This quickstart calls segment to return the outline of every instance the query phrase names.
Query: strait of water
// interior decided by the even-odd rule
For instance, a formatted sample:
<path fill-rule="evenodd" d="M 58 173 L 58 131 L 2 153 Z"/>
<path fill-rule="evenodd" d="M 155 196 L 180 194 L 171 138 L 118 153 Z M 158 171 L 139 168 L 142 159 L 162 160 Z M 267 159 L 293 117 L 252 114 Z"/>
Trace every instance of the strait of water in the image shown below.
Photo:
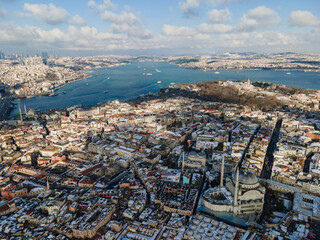
<path fill-rule="evenodd" d="M 204 72 L 200 70 L 188 69 L 164 62 L 136 62 L 116 67 L 96 69 L 97 76 L 94 71 L 87 71 L 90 76 L 87 80 L 77 81 L 69 84 L 56 91 L 59 96 L 42 96 L 26 99 L 15 99 L 15 107 L 10 115 L 13 116 L 19 114 L 19 106 L 23 109 L 25 104 L 27 108 L 43 110 L 54 109 L 60 109 L 75 105 L 87 106 L 116 99 L 121 100 L 126 100 L 135 98 L 142 94 L 158 92 L 160 88 L 166 87 L 171 83 L 187 83 L 226 79 L 234 81 L 241 80 L 261 81 L 274 83 L 301 88 L 320 89 L 320 72 L 290 71 L 291 75 L 284 71 L 258 70 L 249 70 L 237 71 L 229 70 L 209 71 Z M 161 80 L 160 84 L 156 83 Z"/>

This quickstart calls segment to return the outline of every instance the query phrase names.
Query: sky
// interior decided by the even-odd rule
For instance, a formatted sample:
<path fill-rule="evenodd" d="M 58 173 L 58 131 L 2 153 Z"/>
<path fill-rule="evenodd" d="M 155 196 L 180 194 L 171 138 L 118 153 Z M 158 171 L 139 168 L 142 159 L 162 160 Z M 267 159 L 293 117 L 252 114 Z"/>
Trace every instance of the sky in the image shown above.
<path fill-rule="evenodd" d="M 20 53 L 31 54 L 44 51 L 61 56 L 85 56 L 110 54 L 127 55 L 206 55 L 225 52 L 257 52 L 266 53 L 283 52 L 320 53 L 320 0 L 167 0 L 27 0 L 0 0 L 0 51 L 7 53 Z"/>

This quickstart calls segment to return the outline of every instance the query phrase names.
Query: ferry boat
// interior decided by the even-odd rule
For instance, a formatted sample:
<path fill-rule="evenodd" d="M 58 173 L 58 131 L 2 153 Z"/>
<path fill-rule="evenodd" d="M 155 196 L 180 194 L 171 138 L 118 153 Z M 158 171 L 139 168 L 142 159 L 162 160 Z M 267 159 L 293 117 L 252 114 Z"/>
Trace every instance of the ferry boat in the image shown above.
<path fill-rule="evenodd" d="M 163 82 L 161 81 L 157 81 L 157 84 L 161 84 Z"/>

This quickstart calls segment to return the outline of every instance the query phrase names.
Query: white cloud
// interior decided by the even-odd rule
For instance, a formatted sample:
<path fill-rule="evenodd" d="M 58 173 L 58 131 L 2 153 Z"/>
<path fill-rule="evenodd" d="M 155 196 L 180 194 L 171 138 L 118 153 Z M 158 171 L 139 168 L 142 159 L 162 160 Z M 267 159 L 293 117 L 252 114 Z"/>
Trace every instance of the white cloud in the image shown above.
<path fill-rule="evenodd" d="M 220 35 L 219 43 L 220 41 L 221 45 L 225 47 L 229 46 L 236 47 L 249 48 L 258 47 L 262 52 L 264 48 L 268 48 L 276 46 L 281 46 L 285 48 L 289 47 L 292 43 L 296 43 L 298 41 L 295 35 L 289 34 L 280 33 L 272 31 L 267 31 L 263 32 L 253 32 L 233 33 L 229 33 Z"/>
<path fill-rule="evenodd" d="M 15 11 L 14 14 L 15 17 L 20 18 L 32 17 L 32 14 L 31 13 L 27 13 L 23 12 Z"/>
<path fill-rule="evenodd" d="M 209 3 L 215 6 L 226 5 L 230 3 L 235 2 L 248 1 L 246 0 L 207 0 Z"/>
<path fill-rule="evenodd" d="M 208 12 L 208 21 L 214 23 L 224 23 L 231 20 L 232 16 L 232 15 L 228 9 L 226 8 L 227 9 L 222 9 L 220 10 L 214 9 Z"/>
<path fill-rule="evenodd" d="M 175 26 L 167 24 L 164 24 L 162 28 L 162 32 L 164 35 L 171 36 L 191 36 L 196 34 L 196 31 L 192 28 L 187 27 L 183 26 Z"/>
<path fill-rule="evenodd" d="M 261 29 L 263 30 L 275 27 L 279 24 L 281 20 L 277 13 L 273 10 L 264 6 L 260 6 L 250 10 L 245 14 L 244 14 L 238 27 L 237 28 L 238 31 L 253 31 Z"/>
<path fill-rule="evenodd" d="M 66 34 L 58 28 L 55 28 L 49 31 L 38 28 L 34 28 L 35 31 L 38 35 L 39 33 L 39 42 L 48 43 L 55 43 L 70 42 L 72 38 L 67 34 Z"/>
<path fill-rule="evenodd" d="M 129 11 L 123 11 L 120 13 L 115 13 L 111 11 L 106 10 L 98 13 L 101 19 L 103 20 L 111 23 L 110 31 L 114 33 L 124 33 L 128 35 L 128 36 L 135 37 L 143 39 L 151 38 L 152 36 L 152 32 L 144 28 L 139 17 L 134 13 Z"/>
<path fill-rule="evenodd" d="M 86 21 L 81 17 L 77 14 L 77 15 L 74 16 L 69 19 L 71 20 L 67 21 L 71 24 L 80 25 L 86 25 Z"/>
<path fill-rule="evenodd" d="M 212 24 L 203 23 L 198 26 L 199 31 L 203 33 L 221 33 L 228 32 L 232 31 L 233 27 L 231 25 L 221 24 Z"/>
<path fill-rule="evenodd" d="M 320 20 L 310 12 L 308 11 L 292 11 L 288 19 L 289 24 L 292 26 L 316 26 L 320 25 Z"/>
<path fill-rule="evenodd" d="M 7 11 L 0 6 L 0 18 L 4 18 L 6 16 L 7 12 Z"/>
<path fill-rule="evenodd" d="M 25 3 L 24 6 L 24 10 L 29 11 L 37 18 L 42 20 L 51 25 L 55 25 L 61 23 L 68 17 L 68 13 L 65 9 L 60 7 L 56 7 L 53 3 L 48 4 L 50 5 L 42 4 L 33 4 Z"/>
<path fill-rule="evenodd" d="M 179 5 L 179 6 L 181 10 L 184 14 L 186 16 L 189 18 L 191 18 L 197 16 L 197 14 L 196 10 L 200 5 L 200 0 L 185 0 L 184 2 L 180 2 Z"/>
<path fill-rule="evenodd" d="M 212 37 L 208 34 L 198 33 L 193 37 L 197 40 L 202 40 L 200 41 L 206 40 L 210 40 L 211 38 Z"/>
<path fill-rule="evenodd" d="M 129 35 L 130 36 L 141 38 L 145 38 L 145 39 L 153 37 L 152 36 L 152 32 L 144 28 L 140 25 L 132 25 L 124 23 L 123 24 L 119 24 L 113 23 L 115 24 L 111 24 L 111 32 L 116 33 L 125 33 Z"/>
<path fill-rule="evenodd" d="M 109 32 L 99 32 L 95 27 L 83 26 L 79 29 L 73 25 L 69 26 L 68 31 L 63 31 L 57 28 L 48 31 L 38 27 L 32 26 L 27 26 L 23 27 L 17 26 L 12 23 L 0 23 L 0 44 L 4 46 L 10 46 L 21 47 L 26 46 L 30 49 L 39 49 L 48 48 L 64 50 L 76 50 L 74 49 L 83 50 L 87 49 L 102 50 L 108 50 L 112 44 L 114 49 L 116 45 L 120 49 L 123 47 L 127 40 L 127 36 L 123 34 L 116 34 Z"/>
<path fill-rule="evenodd" d="M 97 4 L 94 0 L 90 0 L 88 3 L 88 6 L 98 11 L 101 11 L 113 9 L 117 6 L 109 0 L 104 0 L 102 4 Z"/>
<path fill-rule="evenodd" d="M 28 11 L 27 13 L 25 12 L 15 12 L 15 16 L 19 18 L 31 17 L 33 16 L 37 18 L 42 20 L 51 25 L 56 25 L 62 23 L 66 23 L 78 25 L 86 25 L 86 21 L 80 16 L 77 14 L 74 16 L 70 16 L 70 15 L 64 8 L 58 7 L 51 3 L 49 5 L 43 4 L 31 4 L 25 3 L 24 6 L 24 10 Z"/>
<path fill-rule="evenodd" d="M 105 32 L 100 32 L 96 27 L 84 26 L 78 27 L 70 25 L 67 30 L 63 30 L 56 28 L 48 30 L 33 26 L 18 27 L 12 23 L 2 23 L 0 25 L 0 45 L 8 49 L 15 49 L 12 51 L 18 51 L 26 49 L 39 50 L 49 48 L 57 52 L 72 50 L 97 50 L 101 51 L 118 50 L 136 50 L 149 49 L 150 51 L 163 48 L 167 49 L 168 53 L 195 53 L 220 50 L 225 51 L 235 50 L 252 51 L 262 51 L 289 50 L 291 46 L 295 48 L 301 46 L 312 46 L 313 51 L 320 51 L 319 44 L 317 44 L 320 40 L 320 28 L 316 28 L 311 30 L 300 29 L 296 31 L 287 33 L 281 33 L 272 31 L 256 32 L 228 32 L 215 35 L 207 34 L 200 32 L 198 28 L 194 28 L 183 26 L 164 25 L 162 29 L 162 34 L 154 36 L 150 38 L 141 38 L 121 32 L 122 31 L 127 32 L 129 29 L 118 29 L 118 33 L 114 32 L 110 29 Z M 162 51 L 158 53 L 166 53 Z"/>
<path fill-rule="evenodd" d="M 114 13 L 110 11 L 104 11 L 104 12 L 100 14 L 101 19 L 114 23 L 121 24 L 134 24 L 138 22 L 139 20 L 139 19 L 134 13 L 130 12 L 124 11 L 119 14 Z"/>

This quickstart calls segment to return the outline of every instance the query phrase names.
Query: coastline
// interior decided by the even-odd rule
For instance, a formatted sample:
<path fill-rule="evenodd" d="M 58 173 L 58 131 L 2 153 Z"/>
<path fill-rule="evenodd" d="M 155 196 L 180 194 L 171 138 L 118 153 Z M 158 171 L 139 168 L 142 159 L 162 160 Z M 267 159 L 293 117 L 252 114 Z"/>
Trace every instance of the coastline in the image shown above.
<path fill-rule="evenodd" d="M 244 68 L 240 68 L 232 67 L 228 68 L 210 67 L 190 66 L 174 62 L 175 61 L 167 61 L 167 63 L 188 69 L 198 70 L 205 71 L 282 71 L 286 72 L 294 71 L 307 72 L 311 72 L 315 73 L 320 72 L 320 68 L 313 69 L 305 68 L 281 68 L 273 67 L 275 68 L 267 67 L 259 67 L 251 68 L 253 67 Z"/>
<path fill-rule="evenodd" d="M 81 81 L 81 80 L 85 81 L 92 77 L 89 73 L 93 72 L 95 72 L 91 70 L 97 69 L 108 68 L 117 67 L 119 66 L 131 64 L 131 62 L 127 63 L 115 64 L 114 65 L 106 66 L 102 66 L 94 67 L 86 69 L 80 70 L 79 71 L 83 73 L 83 76 L 77 77 L 66 81 L 65 83 L 58 86 L 52 89 L 51 90 L 50 92 L 46 92 L 38 94 L 26 96 L 18 96 L 14 95 L 12 96 L 13 100 L 16 99 L 21 99 L 28 98 L 28 99 L 37 97 L 42 96 L 49 96 L 50 94 L 55 92 L 61 88 L 70 84 L 74 82 Z"/>
<path fill-rule="evenodd" d="M 118 99 L 127 102 L 135 101 L 144 98 L 147 94 L 149 99 L 152 95 L 157 94 L 160 88 L 164 88 L 173 83 L 193 83 L 213 80 L 216 81 L 223 79 L 229 79 L 234 82 L 248 79 L 248 75 L 252 82 L 260 81 L 301 88 L 307 88 L 312 89 L 310 83 L 315 82 L 314 87 L 318 87 L 317 81 L 318 77 L 318 73 L 306 74 L 300 70 L 298 74 L 292 73 L 292 75 L 287 75 L 278 71 L 250 71 L 234 71 L 230 70 L 221 71 L 220 75 L 214 74 L 212 72 L 202 73 L 204 71 L 193 71 L 185 67 L 165 62 L 165 65 L 154 65 L 155 63 L 144 64 L 146 68 L 153 68 L 158 67 L 163 73 L 155 74 L 150 78 L 145 78 L 141 75 L 143 71 L 137 66 L 149 61 L 136 61 L 123 64 L 120 66 L 131 65 L 126 73 L 126 67 L 121 67 L 119 70 L 116 68 L 110 72 L 108 67 L 95 68 L 103 70 L 97 70 L 98 78 L 94 74 L 94 68 L 83 70 L 90 75 L 85 78 L 77 79 L 56 87 L 55 91 L 75 81 L 90 79 L 89 85 L 93 84 L 89 89 L 86 85 L 86 81 L 76 85 L 77 91 L 72 91 L 73 87 L 66 87 L 67 94 L 63 95 L 61 89 L 58 96 L 50 98 L 45 98 L 33 96 L 31 100 L 27 99 L 15 100 L 15 103 L 25 104 L 29 107 L 40 110 L 57 109 L 63 109 L 72 106 L 82 105 L 83 106 L 93 106 L 97 104 Z M 10 116 L 14 116 L 18 115 L 18 108 L 16 107 L 11 111 Z M 306 80 L 310 78 L 311 80 L 306 86 L 305 81 L 299 81 L 306 75 Z M 111 77 L 111 82 L 106 80 L 107 76 Z M 103 93 L 105 89 L 109 90 L 108 94 Z M 155 84 L 161 79 L 162 84 Z M 131 73 L 133 77 L 131 83 Z M 133 91 L 129 86 L 133 87 Z"/>
<path fill-rule="evenodd" d="M 202 97 L 197 93 L 188 91 L 180 87 L 183 86 L 187 86 L 191 84 L 189 83 L 180 83 L 178 84 L 174 86 L 169 85 L 159 89 L 159 91 L 155 93 L 149 93 L 142 96 L 138 96 L 133 98 L 121 101 L 129 104 L 132 105 L 140 104 L 145 101 L 149 101 L 157 99 L 166 99 L 179 96 L 183 97 L 200 99 L 202 100 L 211 101 Z M 78 107 L 83 110 L 86 109 L 91 109 L 105 103 L 109 102 L 110 100 L 109 101 L 99 102 L 99 103 L 83 106 L 80 104 L 76 104 L 68 107 Z M 60 108 L 54 108 L 43 110 L 39 110 L 40 113 L 48 113 L 52 111 L 58 111 L 65 110 L 68 108 L 62 107 Z M 15 115 L 8 119 L 13 119 L 18 118 L 18 115 Z M 306 89 L 309 90 L 314 91 L 318 91 L 320 90 L 310 89 Z M 204 82 L 198 82 L 198 84 L 202 84 L 206 82 Z M 279 84 L 272 84 L 278 86 L 282 86 Z M 291 87 L 285 86 L 285 88 L 289 88 Z M 211 81 L 213 82 L 217 82 L 215 80 Z M 305 89 L 299 88 L 302 90 L 307 90 Z M 8 112 L 8 117 L 10 113 L 11 112 Z M 10 108 L 10 111 L 14 109 Z M 219 80 L 218 82 L 224 80 Z M 243 82 L 247 82 L 245 81 L 240 81 Z"/>

